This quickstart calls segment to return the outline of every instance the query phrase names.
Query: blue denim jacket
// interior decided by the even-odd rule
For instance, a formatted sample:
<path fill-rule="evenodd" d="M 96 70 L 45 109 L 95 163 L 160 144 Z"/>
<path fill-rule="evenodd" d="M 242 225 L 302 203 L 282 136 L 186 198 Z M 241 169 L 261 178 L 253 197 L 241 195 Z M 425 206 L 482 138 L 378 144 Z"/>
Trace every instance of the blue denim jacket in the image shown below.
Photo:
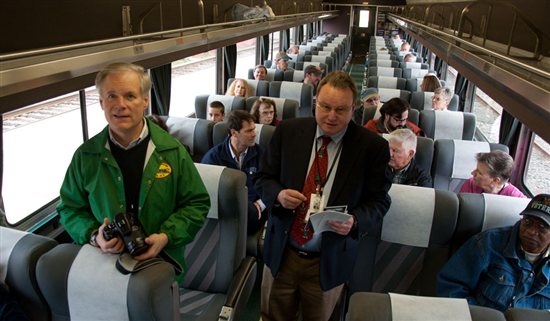
<path fill-rule="evenodd" d="M 473 237 L 462 246 L 449 260 L 438 275 L 437 290 L 438 295 L 444 297 L 466 298 L 469 304 L 488 307 L 504 311 L 511 307 L 542 309 L 550 309 L 550 289 L 549 282 L 550 264 L 549 257 L 543 258 L 537 262 L 535 266 L 525 259 L 519 248 L 518 232 L 520 221 L 512 227 L 501 228 L 488 230 Z"/>

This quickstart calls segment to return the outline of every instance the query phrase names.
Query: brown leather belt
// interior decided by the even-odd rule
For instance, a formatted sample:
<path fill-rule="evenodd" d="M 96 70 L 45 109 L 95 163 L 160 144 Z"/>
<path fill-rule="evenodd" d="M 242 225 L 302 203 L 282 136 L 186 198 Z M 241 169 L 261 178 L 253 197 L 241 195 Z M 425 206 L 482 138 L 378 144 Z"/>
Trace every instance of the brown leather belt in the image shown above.
<path fill-rule="evenodd" d="M 299 256 L 299 257 L 307 259 L 311 259 L 320 257 L 320 252 L 312 252 L 299 249 L 298 249 L 291 245 L 288 245 L 288 249 L 289 248 Z"/>

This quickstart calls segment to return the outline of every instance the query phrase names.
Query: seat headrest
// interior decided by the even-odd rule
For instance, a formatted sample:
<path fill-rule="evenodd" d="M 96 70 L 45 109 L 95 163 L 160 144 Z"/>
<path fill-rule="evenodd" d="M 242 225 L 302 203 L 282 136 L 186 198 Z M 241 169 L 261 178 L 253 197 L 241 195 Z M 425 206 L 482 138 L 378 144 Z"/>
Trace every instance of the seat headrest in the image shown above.
<path fill-rule="evenodd" d="M 166 125 L 170 134 L 171 135 L 190 148 L 191 155 L 194 155 L 194 141 L 195 129 L 200 119 L 196 118 L 189 118 L 171 117 L 167 117 L 166 120 Z"/>
<path fill-rule="evenodd" d="M 471 172 L 476 166 L 477 162 L 475 158 L 475 154 L 482 152 L 490 152 L 490 147 L 489 143 L 485 142 L 471 141 L 457 140 L 453 140 L 454 149 L 453 162 L 453 170 L 452 168 L 451 178 L 463 179 L 467 179 L 471 177 Z"/>
<path fill-rule="evenodd" d="M 435 190 L 431 188 L 393 184 L 389 192 L 392 199 L 392 203 L 383 221 L 381 238 L 383 241 L 425 248 L 428 247 L 431 233 L 435 207 Z"/>
<path fill-rule="evenodd" d="M 298 101 L 301 102 L 302 86 L 304 85 L 301 83 L 290 82 L 286 82 L 282 81 L 281 84 L 280 90 L 279 97 L 284 97 L 289 99 L 293 99 Z"/>
<path fill-rule="evenodd" d="M 522 198 L 492 194 L 481 194 L 484 199 L 485 213 L 483 222 L 482 231 L 493 228 L 508 226 L 515 224 L 521 217 L 519 214 L 525 209 L 530 200 L 529 198 Z"/>
<path fill-rule="evenodd" d="M 448 139 L 456 139 L 461 140 L 463 136 L 464 128 L 464 114 L 461 112 L 449 112 L 451 111 L 442 112 L 434 111 L 435 124 L 434 131 L 434 140 L 443 138 Z"/>
<path fill-rule="evenodd" d="M 210 209 L 208 213 L 207 218 L 214 219 L 218 219 L 219 207 L 218 199 L 219 191 L 219 187 L 222 174 L 225 168 L 224 166 L 223 166 L 195 163 L 195 165 L 208 192 L 210 199 Z"/>
<path fill-rule="evenodd" d="M 471 321 L 470 311 L 466 299 L 417 296 L 389 293 L 391 303 L 392 321 L 419 321 L 432 320 L 461 321 Z"/>
<path fill-rule="evenodd" d="M 378 87 L 381 88 L 396 88 L 398 79 L 397 77 L 381 76 L 379 76 L 378 79 Z M 383 68 L 385 67 L 381 67 L 379 68 Z M 394 96 L 397 97 L 399 96 Z"/>
<path fill-rule="evenodd" d="M 12 252 L 14 248 L 21 239 L 29 234 L 29 233 L 21 231 L 0 226 L 0 233 L 1 237 L 0 248 L 0 281 L 4 283 L 6 278 L 7 272 L 9 259 Z"/>

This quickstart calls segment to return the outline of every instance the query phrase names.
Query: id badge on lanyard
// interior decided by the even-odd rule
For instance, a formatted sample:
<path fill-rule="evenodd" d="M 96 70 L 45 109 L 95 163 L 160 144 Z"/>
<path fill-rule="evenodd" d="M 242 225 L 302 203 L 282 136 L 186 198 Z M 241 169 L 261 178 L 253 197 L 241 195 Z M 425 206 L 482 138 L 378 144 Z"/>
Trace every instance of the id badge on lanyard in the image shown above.
<path fill-rule="evenodd" d="M 309 208 L 304 218 L 304 223 L 308 223 L 310 216 L 319 212 L 323 211 L 324 205 L 324 196 L 322 195 L 320 186 L 317 186 L 317 192 L 311 194 L 310 199 Z"/>

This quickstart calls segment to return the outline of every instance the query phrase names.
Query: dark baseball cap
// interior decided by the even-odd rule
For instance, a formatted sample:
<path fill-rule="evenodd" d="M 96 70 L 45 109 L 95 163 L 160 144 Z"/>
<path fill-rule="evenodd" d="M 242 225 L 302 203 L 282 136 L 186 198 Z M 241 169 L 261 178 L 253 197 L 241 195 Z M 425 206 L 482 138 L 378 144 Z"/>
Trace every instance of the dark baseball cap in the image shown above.
<path fill-rule="evenodd" d="M 550 226 L 550 194 L 539 194 L 532 199 L 527 206 L 526 209 L 521 212 L 520 215 L 526 215 L 533 216 L 539 218 L 545 222 L 546 224 Z"/>
<path fill-rule="evenodd" d="M 287 61 L 291 59 L 286 53 L 287 52 L 281 51 L 276 54 L 275 60 L 277 60 L 282 59 Z"/>

